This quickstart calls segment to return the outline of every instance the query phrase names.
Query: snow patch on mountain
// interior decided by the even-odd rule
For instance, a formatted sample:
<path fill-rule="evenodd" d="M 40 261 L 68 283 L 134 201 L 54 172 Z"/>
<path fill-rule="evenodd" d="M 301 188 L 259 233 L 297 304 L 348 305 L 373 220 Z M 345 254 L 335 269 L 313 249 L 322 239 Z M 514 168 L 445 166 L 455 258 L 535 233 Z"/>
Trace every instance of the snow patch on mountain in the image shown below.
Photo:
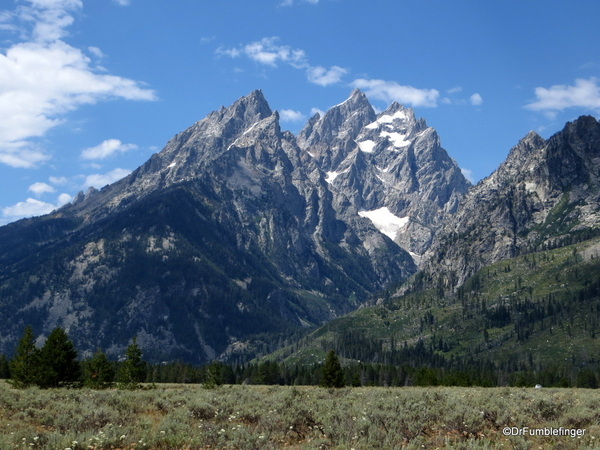
<path fill-rule="evenodd" d="M 364 140 L 366 141 L 357 142 L 358 146 L 359 146 L 360 150 L 366 153 L 373 153 L 376 142 L 371 140 Z"/>
<path fill-rule="evenodd" d="M 383 207 L 378 209 L 369 211 L 358 211 L 359 216 L 368 218 L 379 231 L 393 240 L 395 239 L 399 231 L 407 225 L 409 221 L 409 216 L 401 218 L 391 213 L 387 207 Z"/>
<path fill-rule="evenodd" d="M 325 181 L 330 184 L 341 174 L 347 173 L 349 170 L 349 168 L 345 170 L 340 172 L 332 171 L 327 172 L 326 175 Z"/>
<path fill-rule="evenodd" d="M 407 140 L 406 139 L 406 135 L 400 133 L 394 132 L 381 131 L 380 135 L 383 137 L 388 137 L 396 148 L 400 148 L 408 146 L 411 142 Z"/>
<path fill-rule="evenodd" d="M 392 115 L 384 115 L 379 118 L 375 121 L 369 124 L 364 128 L 369 129 L 374 129 L 378 128 L 382 124 L 391 124 L 395 119 L 406 120 L 407 116 L 403 110 L 400 110 Z"/>

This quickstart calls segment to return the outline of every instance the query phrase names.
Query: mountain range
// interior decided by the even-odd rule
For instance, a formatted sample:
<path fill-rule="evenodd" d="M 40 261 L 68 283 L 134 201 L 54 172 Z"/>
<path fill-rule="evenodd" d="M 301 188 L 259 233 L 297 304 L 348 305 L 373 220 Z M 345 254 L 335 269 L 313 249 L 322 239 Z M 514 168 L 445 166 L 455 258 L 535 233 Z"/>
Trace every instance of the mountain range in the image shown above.
<path fill-rule="evenodd" d="M 22 220 L 0 228 L 0 311 L 5 320 L 0 339 L 0 353 L 11 354 L 26 324 L 31 324 L 41 340 L 57 325 L 64 328 L 84 357 L 99 347 L 118 358 L 134 335 L 149 361 L 181 359 L 198 364 L 217 358 L 238 362 L 285 346 L 314 328 L 377 300 L 382 294 L 397 295 L 421 290 L 424 280 L 453 293 L 483 267 L 518 255 L 564 245 L 576 235 L 583 239 L 599 227 L 600 125 L 593 117 L 581 117 L 547 141 L 531 132 L 511 150 L 507 159 L 491 176 L 471 187 L 454 160 L 441 148 L 439 135 L 410 109 L 394 103 L 377 115 L 363 92 L 355 89 L 344 102 L 312 117 L 296 136 L 280 128 L 278 111 L 272 111 L 259 89 L 214 112 L 171 139 L 162 150 L 128 176 L 111 185 L 79 193 L 72 202 L 46 216 Z"/>

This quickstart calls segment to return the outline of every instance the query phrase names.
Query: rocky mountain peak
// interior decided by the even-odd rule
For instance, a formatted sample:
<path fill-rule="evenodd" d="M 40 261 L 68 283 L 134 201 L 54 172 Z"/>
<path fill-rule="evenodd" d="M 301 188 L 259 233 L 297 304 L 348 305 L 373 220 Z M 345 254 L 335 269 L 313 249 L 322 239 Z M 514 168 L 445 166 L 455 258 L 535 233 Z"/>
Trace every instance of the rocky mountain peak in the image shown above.
<path fill-rule="evenodd" d="M 600 200 L 600 124 L 593 117 L 583 116 L 565 126 L 562 131 L 545 140 L 532 130 L 512 148 L 507 158 L 498 169 L 467 192 L 457 211 L 439 234 L 428 253 L 432 259 L 426 266 L 432 271 L 452 273 L 451 282 L 452 287 L 459 285 L 482 266 L 523 253 L 554 245 L 567 234 L 597 228 L 600 224 L 600 213 L 597 206 Z M 461 244 L 457 246 L 455 237 L 461 234 Z"/>
<path fill-rule="evenodd" d="M 231 111 L 232 115 L 241 119 L 245 125 L 251 125 L 256 122 L 272 115 L 273 113 L 261 90 L 254 90 L 248 95 L 239 99 L 235 102 L 227 109 Z"/>
<path fill-rule="evenodd" d="M 305 140 L 306 149 L 326 175 L 325 181 L 329 184 L 338 204 L 353 206 L 341 212 L 349 222 L 360 217 L 369 219 L 375 228 L 405 250 L 412 252 L 415 261 L 429 247 L 434 232 L 443 222 L 445 215 L 454 212 L 460 198 L 469 185 L 457 165 L 441 146 L 437 133 L 426 125 L 424 120 L 416 118 L 413 110 L 395 102 L 378 115 L 369 115 L 366 123 L 362 122 L 362 128 L 353 128 L 352 138 L 344 141 L 338 138 L 349 134 L 338 134 L 337 145 L 321 146 L 317 143 L 310 145 L 310 139 Z M 327 119 L 345 113 L 348 121 L 356 117 L 356 105 L 359 111 L 367 111 L 359 93 L 354 91 L 349 99 L 333 108 L 324 115 L 322 120 L 313 125 L 312 138 L 320 123 L 327 123 Z M 355 108 L 353 112 L 350 108 L 349 104 Z"/>
<path fill-rule="evenodd" d="M 495 172 L 488 177 L 491 186 L 501 184 L 514 177 L 521 172 L 527 163 L 533 157 L 535 160 L 537 152 L 537 159 L 541 158 L 541 152 L 547 142 L 534 131 L 529 131 L 526 136 L 519 140 L 518 144 L 511 149 L 506 159 L 498 168 Z"/>
<path fill-rule="evenodd" d="M 354 140 L 363 127 L 375 120 L 376 115 L 365 94 L 358 89 L 354 89 L 349 97 L 343 102 L 332 107 L 321 116 L 313 116 L 297 136 L 297 141 L 300 148 L 309 152 L 310 156 L 314 158 L 323 169 L 328 170 L 332 169 L 356 147 Z"/>

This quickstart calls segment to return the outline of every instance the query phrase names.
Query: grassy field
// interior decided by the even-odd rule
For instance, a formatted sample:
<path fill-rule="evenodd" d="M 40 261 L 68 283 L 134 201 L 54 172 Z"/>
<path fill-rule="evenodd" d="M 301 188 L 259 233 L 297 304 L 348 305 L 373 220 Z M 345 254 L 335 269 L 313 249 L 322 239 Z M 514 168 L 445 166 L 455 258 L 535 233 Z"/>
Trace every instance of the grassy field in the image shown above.
<path fill-rule="evenodd" d="M 148 390 L 124 391 L 14 389 L 0 381 L 0 449 L 226 449 L 405 449 L 442 448 L 473 449 L 566 449 L 600 448 L 600 391 L 579 389 L 455 388 L 348 388 L 335 390 L 313 387 L 256 386 L 225 386 L 210 390 L 197 385 L 161 385 Z M 579 437 L 522 435 L 505 437 L 502 430 L 506 427 L 585 429 L 585 434 Z"/>

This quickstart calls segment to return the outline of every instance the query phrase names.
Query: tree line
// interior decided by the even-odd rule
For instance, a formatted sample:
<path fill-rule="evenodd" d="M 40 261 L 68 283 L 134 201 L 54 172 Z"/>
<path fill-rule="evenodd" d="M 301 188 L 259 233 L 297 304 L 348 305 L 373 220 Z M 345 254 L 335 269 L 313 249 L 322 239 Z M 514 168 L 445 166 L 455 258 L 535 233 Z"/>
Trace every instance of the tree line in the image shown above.
<path fill-rule="evenodd" d="M 96 389 L 110 388 L 115 384 L 120 388 L 133 389 L 139 387 L 141 382 L 145 380 L 147 373 L 147 366 L 134 336 L 125 353 L 125 360 L 121 363 L 111 362 L 99 348 L 92 357 L 79 362 L 77 352 L 72 342 L 62 328 L 57 327 L 48 335 L 43 346 L 39 349 L 35 343 L 35 337 L 31 326 L 27 326 L 18 344 L 13 358 L 4 365 L 0 364 L 1 375 L 5 376 L 14 387 L 25 388 L 32 386 L 37 386 L 41 388 L 78 387 L 84 386 Z"/>
<path fill-rule="evenodd" d="M 309 365 L 287 364 L 276 361 L 231 365 L 216 361 L 200 366 L 179 362 L 174 362 L 150 365 L 143 360 L 141 351 L 134 337 L 127 348 L 123 362 L 112 361 L 99 349 L 88 359 L 79 361 L 73 344 L 62 328 L 54 328 L 41 348 L 37 348 L 32 328 L 27 326 L 12 359 L 8 360 L 0 354 L 0 378 L 8 378 L 13 387 L 22 388 L 37 386 L 44 388 L 71 387 L 86 387 L 95 389 L 116 388 L 135 389 L 141 387 L 141 383 L 199 383 L 210 389 L 225 384 L 291 385 L 318 385 L 323 387 L 398 386 L 531 386 L 538 384 L 549 387 L 566 387 L 599 388 L 599 378 L 597 372 L 587 367 L 578 371 L 563 367 L 550 367 L 542 368 L 520 362 L 512 366 L 500 366 L 495 362 L 478 360 L 468 357 L 463 360 L 441 358 L 430 348 L 421 342 L 413 348 L 407 347 L 400 351 L 403 357 L 392 363 L 350 363 L 343 366 L 335 350 L 329 350 L 323 363 Z"/>

